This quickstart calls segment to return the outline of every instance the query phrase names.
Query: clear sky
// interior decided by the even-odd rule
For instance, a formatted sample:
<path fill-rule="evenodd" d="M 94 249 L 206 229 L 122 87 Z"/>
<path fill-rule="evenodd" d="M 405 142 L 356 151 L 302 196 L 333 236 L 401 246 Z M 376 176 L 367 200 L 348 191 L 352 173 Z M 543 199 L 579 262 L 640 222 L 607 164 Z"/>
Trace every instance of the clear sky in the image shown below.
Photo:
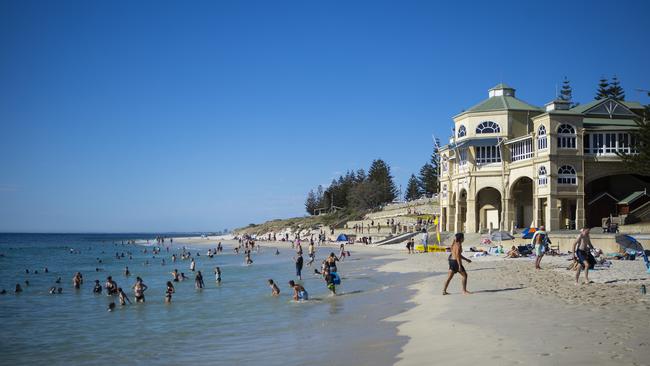
<path fill-rule="evenodd" d="M 405 186 L 409 175 L 425 164 L 432 150 L 432 133 L 446 140 L 450 133 L 452 116 L 487 97 L 487 89 L 502 81 L 517 88 L 517 97 L 539 106 L 551 100 L 565 75 L 571 79 L 576 101 L 591 101 L 600 75 L 618 75 L 630 101 L 650 102 L 634 88 L 650 89 L 650 1 L 477 1 L 366 1 L 45 1 L 5 0 L 0 3 L 0 231 L 63 232 L 208 231 L 234 227 L 273 218 L 303 215 L 305 192 L 349 169 L 367 168 L 373 159 L 382 158 L 390 164 L 397 183 Z"/>

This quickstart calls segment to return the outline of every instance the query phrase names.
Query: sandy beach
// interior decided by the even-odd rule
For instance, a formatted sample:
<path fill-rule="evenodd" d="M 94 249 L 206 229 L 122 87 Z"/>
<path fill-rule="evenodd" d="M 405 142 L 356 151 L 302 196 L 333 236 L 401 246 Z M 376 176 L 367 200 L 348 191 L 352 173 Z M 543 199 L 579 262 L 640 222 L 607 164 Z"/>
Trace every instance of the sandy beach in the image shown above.
<path fill-rule="evenodd" d="M 591 271 L 590 278 L 594 283 L 575 286 L 574 281 L 575 272 L 567 270 L 569 256 L 544 257 L 541 271 L 535 271 L 533 260 L 528 258 L 511 259 L 495 256 L 471 258 L 471 252 L 464 253 L 474 261 L 467 265 L 471 295 L 461 295 L 459 275 L 452 280 L 449 296 L 441 296 L 443 283 L 448 270 L 447 253 L 435 253 L 408 255 L 402 245 L 376 247 L 357 245 L 347 246 L 353 253 L 360 251 L 382 254 L 374 258 L 389 261 L 378 268 L 381 272 L 427 274 L 425 278 L 417 282 L 404 284 L 414 291 L 414 296 L 405 301 L 413 306 L 408 310 L 384 320 L 395 323 L 399 336 L 409 337 L 398 357 L 397 365 L 447 364 L 460 365 L 479 363 L 485 365 L 607 365 L 611 364 L 632 365 L 650 365 L 650 295 L 640 295 L 640 284 L 650 287 L 650 278 L 642 261 L 613 261 L 611 267 Z M 174 242 L 198 245 L 212 240 L 191 238 Z M 259 242 L 264 246 L 291 246 L 286 242 Z M 332 248 L 339 246 L 333 242 Z"/>
<path fill-rule="evenodd" d="M 382 267 L 381 271 L 402 272 L 421 271 L 444 274 L 432 276 L 410 286 L 418 293 L 411 299 L 417 307 L 388 320 L 398 322 L 399 335 L 406 335 L 410 339 L 399 358 L 398 365 L 421 365 L 435 360 L 436 364 L 472 364 L 476 362 L 489 365 L 553 365 L 576 364 L 606 365 L 610 364 L 647 365 L 650 361 L 650 320 L 648 316 L 650 297 L 640 295 L 640 283 L 650 284 L 642 261 L 615 261 L 611 269 L 593 271 L 593 284 L 576 286 L 573 280 L 574 272 L 566 270 L 566 257 L 545 258 L 542 271 L 535 271 L 531 260 L 525 258 L 512 260 L 492 257 L 477 258 L 467 265 L 471 295 L 460 295 L 460 278 L 454 278 L 450 287 L 451 296 L 442 296 L 441 292 L 447 268 L 447 257 L 444 253 L 414 255 L 393 254 L 394 261 Z M 634 272 L 637 280 L 602 283 L 627 276 Z"/>

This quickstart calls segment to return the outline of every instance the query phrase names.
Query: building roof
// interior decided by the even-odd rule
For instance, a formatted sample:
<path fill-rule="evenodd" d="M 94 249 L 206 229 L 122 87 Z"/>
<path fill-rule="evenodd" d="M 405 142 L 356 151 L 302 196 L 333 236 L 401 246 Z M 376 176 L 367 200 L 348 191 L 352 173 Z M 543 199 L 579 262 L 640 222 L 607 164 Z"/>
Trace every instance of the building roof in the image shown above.
<path fill-rule="evenodd" d="M 500 83 L 488 90 L 506 89 L 515 89 L 510 86 L 504 83 Z"/>
<path fill-rule="evenodd" d="M 606 126 L 627 127 L 638 127 L 633 119 L 621 119 L 599 118 L 583 118 L 583 125 L 586 127 L 601 127 Z"/>
<path fill-rule="evenodd" d="M 645 190 L 643 191 L 638 191 L 634 192 L 620 201 L 619 200 L 618 204 L 630 204 L 636 200 L 646 195 L 647 194 Z"/>
<path fill-rule="evenodd" d="M 529 104 L 511 96 L 502 95 L 498 96 L 494 96 L 485 100 L 462 112 L 459 115 L 464 113 L 473 112 L 500 111 L 498 110 L 529 110 L 542 112 L 543 109 Z"/>
<path fill-rule="evenodd" d="M 595 100 L 591 102 L 585 104 L 581 104 L 570 109 L 573 111 L 579 113 L 583 113 L 588 110 L 608 99 L 601 99 L 599 100 Z M 644 106 L 638 102 L 632 101 L 617 101 L 629 109 L 644 109 Z"/>

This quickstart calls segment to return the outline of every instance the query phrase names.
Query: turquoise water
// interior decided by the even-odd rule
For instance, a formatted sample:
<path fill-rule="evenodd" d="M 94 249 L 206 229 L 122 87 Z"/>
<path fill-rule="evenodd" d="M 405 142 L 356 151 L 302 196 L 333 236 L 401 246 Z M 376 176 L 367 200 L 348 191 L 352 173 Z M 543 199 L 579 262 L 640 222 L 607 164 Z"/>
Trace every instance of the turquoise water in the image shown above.
<path fill-rule="evenodd" d="M 202 364 L 326 365 L 335 364 L 375 365 L 391 364 L 406 339 L 396 336 L 394 325 L 379 320 L 409 308 L 405 301 L 408 293 L 402 284 L 415 279 L 391 274 L 381 274 L 373 270 L 381 261 L 352 250 L 353 257 L 338 266 L 344 282 L 338 289 L 340 296 L 330 297 L 321 277 L 313 274 L 313 267 L 305 267 L 302 282 L 313 300 L 302 303 L 293 302 L 287 281 L 295 278 L 292 250 L 284 250 L 276 257 L 274 247 L 264 247 L 259 254 L 253 254 L 254 265 L 243 266 L 243 256 L 234 255 L 230 246 L 226 246 L 223 253 L 211 259 L 206 256 L 207 248 L 202 249 L 196 265 L 203 274 L 207 288 L 196 291 L 188 260 L 171 263 L 171 253 L 181 253 L 178 247 L 152 258 L 151 247 L 140 245 L 120 245 L 124 239 L 151 239 L 152 235 L 34 235 L 0 234 L 0 287 L 9 292 L 0 296 L 0 321 L 4 328 L 0 335 L 0 352 L 4 364 L 177 364 L 184 361 Z M 146 293 L 146 303 L 120 307 L 117 299 L 104 294 L 94 295 L 92 289 L 96 278 L 102 285 L 110 274 L 134 301 L 131 286 L 139 275 L 149 287 Z M 164 289 L 174 267 L 187 275 L 189 280 L 175 284 L 176 290 L 171 304 L 164 304 Z M 272 297 L 266 281 L 272 277 L 281 288 L 281 297 Z M 84 283 L 79 291 L 72 288 L 72 277 L 77 270 L 83 273 Z M 222 269 L 222 285 L 215 284 L 213 272 L 215 265 Z M 115 259 L 115 253 L 132 251 L 133 259 Z M 61 286 L 64 293 L 55 295 L 47 293 L 51 286 Z M 330 252 L 330 248 L 319 248 L 317 262 Z M 23 285 L 24 293 L 12 293 L 17 282 Z M 114 312 L 105 311 L 112 300 L 118 304 Z M 123 273 L 125 265 L 129 267 L 132 275 L 127 278 Z M 63 279 L 60 285 L 54 283 L 59 275 Z M 70 247 L 81 253 L 71 254 Z M 163 257 L 168 264 L 160 264 Z"/>

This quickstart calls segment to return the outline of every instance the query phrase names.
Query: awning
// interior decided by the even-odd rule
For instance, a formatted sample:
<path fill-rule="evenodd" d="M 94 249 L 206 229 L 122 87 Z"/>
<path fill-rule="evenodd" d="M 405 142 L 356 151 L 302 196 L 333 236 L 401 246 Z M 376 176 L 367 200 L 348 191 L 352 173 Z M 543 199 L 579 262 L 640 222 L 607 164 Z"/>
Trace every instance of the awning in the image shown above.
<path fill-rule="evenodd" d="M 498 144 L 499 140 L 499 138 L 495 137 L 491 137 L 487 138 L 472 138 L 464 140 L 460 142 L 455 146 L 458 148 L 476 146 L 494 146 Z"/>

